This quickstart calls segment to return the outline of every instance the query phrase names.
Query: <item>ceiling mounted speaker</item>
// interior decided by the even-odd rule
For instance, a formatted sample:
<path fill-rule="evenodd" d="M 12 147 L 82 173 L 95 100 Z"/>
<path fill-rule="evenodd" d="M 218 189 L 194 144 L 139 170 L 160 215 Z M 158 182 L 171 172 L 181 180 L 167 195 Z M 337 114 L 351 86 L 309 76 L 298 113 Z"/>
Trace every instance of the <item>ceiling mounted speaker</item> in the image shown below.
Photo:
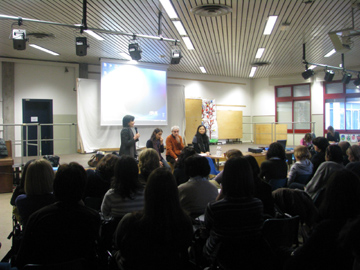
<path fill-rule="evenodd" d="M 227 14 L 232 12 L 232 8 L 226 5 L 218 4 L 207 4 L 203 5 L 197 6 L 191 9 L 191 12 L 195 15 L 207 17 L 213 17 L 227 15 Z"/>
<path fill-rule="evenodd" d="M 76 55 L 79 56 L 86 56 L 87 54 L 87 49 L 88 47 L 87 42 L 87 38 L 85 37 L 76 37 Z"/>

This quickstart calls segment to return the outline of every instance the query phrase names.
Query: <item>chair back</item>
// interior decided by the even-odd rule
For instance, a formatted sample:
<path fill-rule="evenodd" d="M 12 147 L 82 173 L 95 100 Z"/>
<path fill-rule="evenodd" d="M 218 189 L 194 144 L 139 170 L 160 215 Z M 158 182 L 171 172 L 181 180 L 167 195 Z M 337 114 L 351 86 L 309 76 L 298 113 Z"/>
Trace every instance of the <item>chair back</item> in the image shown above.
<path fill-rule="evenodd" d="M 206 157 L 209 163 L 210 169 L 211 169 L 210 174 L 211 175 L 218 175 L 216 174 L 220 173 L 217 169 L 216 171 L 215 165 L 213 161 L 210 157 Z"/>
<path fill-rule="evenodd" d="M 312 175 L 310 174 L 304 174 L 302 175 L 297 175 L 297 176 L 294 181 L 295 183 L 299 183 L 303 185 L 306 185 L 310 180 Z"/>
<path fill-rule="evenodd" d="M 287 178 L 283 179 L 270 179 L 268 183 L 270 184 L 271 188 L 272 192 L 273 191 L 279 188 L 286 187 L 287 183 Z"/>

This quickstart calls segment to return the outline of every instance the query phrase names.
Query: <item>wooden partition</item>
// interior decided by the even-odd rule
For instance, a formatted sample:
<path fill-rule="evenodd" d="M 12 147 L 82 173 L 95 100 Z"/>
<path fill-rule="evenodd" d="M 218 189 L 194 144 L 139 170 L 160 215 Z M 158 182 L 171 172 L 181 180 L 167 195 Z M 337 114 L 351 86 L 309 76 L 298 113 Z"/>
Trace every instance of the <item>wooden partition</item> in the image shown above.
<path fill-rule="evenodd" d="M 7 140 L 9 141 L 6 141 L 6 145 L 8 152 L 8 157 L 7 157 L 0 159 L 0 193 L 11 192 L 12 192 L 13 188 L 13 173 L 12 166 L 14 163 L 14 161 L 12 157 L 12 148 L 11 141 Z"/>
<path fill-rule="evenodd" d="M 201 124 L 202 120 L 202 99 L 186 99 L 185 102 L 185 116 L 186 120 L 185 141 L 185 145 L 193 143 L 192 142 L 193 137 L 196 133 L 197 127 Z"/>
<path fill-rule="evenodd" d="M 238 139 L 242 138 L 243 134 L 243 112 L 241 111 L 223 110 L 217 110 L 218 135 L 219 140 L 220 139 Z"/>
<path fill-rule="evenodd" d="M 264 145 L 268 145 L 278 140 L 287 140 L 287 124 L 254 124 L 254 142 L 255 144 Z"/>

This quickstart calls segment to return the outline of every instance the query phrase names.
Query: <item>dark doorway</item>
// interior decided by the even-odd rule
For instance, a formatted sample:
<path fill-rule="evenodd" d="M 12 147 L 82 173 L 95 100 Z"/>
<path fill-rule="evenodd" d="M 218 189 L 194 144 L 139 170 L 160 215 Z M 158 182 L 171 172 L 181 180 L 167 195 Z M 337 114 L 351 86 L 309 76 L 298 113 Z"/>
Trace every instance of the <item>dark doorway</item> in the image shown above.
<path fill-rule="evenodd" d="M 23 99 L 23 123 L 42 124 L 53 124 L 53 109 L 52 100 L 32 99 Z M 37 143 L 38 137 L 38 125 L 28 126 L 26 131 L 26 127 L 23 127 L 24 147 L 24 156 L 38 156 L 38 149 L 37 145 L 31 145 Z M 41 140 L 50 140 L 48 141 L 41 141 L 41 155 L 53 155 L 53 125 L 47 126 L 41 126 Z M 28 140 L 26 144 L 26 139 Z"/>

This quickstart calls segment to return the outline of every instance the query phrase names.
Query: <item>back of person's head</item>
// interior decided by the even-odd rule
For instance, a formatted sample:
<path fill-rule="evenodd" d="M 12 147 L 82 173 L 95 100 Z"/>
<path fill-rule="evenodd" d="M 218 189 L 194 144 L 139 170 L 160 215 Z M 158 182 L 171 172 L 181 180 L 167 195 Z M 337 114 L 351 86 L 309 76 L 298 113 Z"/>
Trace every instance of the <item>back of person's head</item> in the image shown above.
<path fill-rule="evenodd" d="M 305 142 L 311 143 L 310 142 L 312 141 L 313 137 L 311 133 L 306 133 L 304 137 Z"/>
<path fill-rule="evenodd" d="M 30 163 L 27 169 L 24 187 L 25 193 L 28 195 L 37 195 L 48 194 L 52 192 L 53 190 L 54 172 L 50 162 L 44 159 L 40 159 L 34 161 Z"/>
<path fill-rule="evenodd" d="M 73 203 L 77 203 L 82 199 L 85 188 L 87 177 L 85 170 L 81 165 L 76 162 L 72 162 L 68 164 L 64 164 L 60 165 L 56 173 L 54 181 L 54 194 L 57 200 L 62 202 Z"/>
<path fill-rule="evenodd" d="M 278 142 L 275 142 L 271 143 L 268 150 L 266 154 L 266 158 L 268 159 L 273 158 L 279 158 L 285 160 L 286 158 L 285 150 L 283 146 L 279 143 Z"/>
<path fill-rule="evenodd" d="M 243 155 L 241 151 L 237 149 L 231 149 L 227 151 L 226 152 L 226 158 L 228 159 L 236 157 L 242 157 Z"/>
<path fill-rule="evenodd" d="M 321 151 L 321 152 L 325 152 L 327 147 L 328 145 L 329 147 L 329 143 L 327 139 L 323 137 L 317 137 L 312 141 L 313 145 L 317 146 Z"/>
<path fill-rule="evenodd" d="M 182 150 L 178 158 L 178 161 L 176 162 L 174 167 L 177 168 L 184 168 L 185 166 L 185 160 L 189 157 L 196 154 L 196 152 L 194 148 L 190 146 L 185 146 Z"/>
<path fill-rule="evenodd" d="M 135 159 L 132 157 L 125 155 L 118 159 L 115 165 L 114 172 L 114 177 L 112 181 L 111 186 L 116 194 L 119 194 L 123 198 L 132 198 L 132 195 L 141 187 L 140 183 L 138 179 L 138 166 Z"/>
<path fill-rule="evenodd" d="M 209 174 L 211 170 L 209 163 L 206 157 L 205 157 L 198 155 L 192 155 L 185 160 L 185 173 L 190 177 L 197 177 L 195 176 L 207 177 Z"/>
<path fill-rule="evenodd" d="M 21 176 L 19 184 L 21 190 L 24 190 L 25 181 L 27 170 L 30 164 L 36 160 L 34 159 L 27 161 L 22 169 L 21 174 Z"/>
<path fill-rule="evenodd" d="M 247 155 L 243 157 L 249 162 L 249 163 L 252 169 L 253 175 L 254 173 L 254 178 L 258 178 L 260 173 L 260 168 L 258 163 L 255 158 L 251 155 Z"/>
<path fill-rule="evenodd" d="M 141 151 L 141 152 L 139 156 L 139 168 L 142 175 L 147 179 L 147 178 L 152 171 L 160 167 L 159 158 L 159 156 L 157 152 L 152 148 L 148 148 Z"/>
<path fill-rule="evenodd" d="M 131 115 L 125 115 L 123 118 L 123 127 L 128 127 L 128 125 L 130 122 L 135 120 L 135 117 Z"/>
<path fill-rule="evenodd" d="M 119 158 L 117 155 L 111 154 L 107 154 L 100 160 L 96 167 L 96 170 L 100 172 L 106 179 L 110 179 L 114 174 L 114 167 L 116 163 Z"/>
<path fill-rule="evenodd" d="M 254 192 L 254 188 L 253 173 L 251 167 L 249 163 L 246 159 L 242 157 L 232 158 L 228 160 L 225 164 L 223 175 L 222 186 L 222 192 L 225 197 L 232 197 L 236 198 L 245 197 L 253 197 Z"/>
<path fill-rule="evenodd" d="M 347 149 L 351 146 L 349 142 L 345 141 L 342 141 L 338 143 L 338 144 L 342 151 L 343 156 L 346 156 L 347 154 Z"/>
<path fill-rule="evenodd" d="M 357 217 L 360 213 L 360 180 L 358 176 L 349 170 L 344 169 L 339 171 L 334 172 L 330 177 L 327 183 L 324 198 L 319 209 L 321 217 L 325 219 L 327 218 L 341 220 L 345 220 L 349 218 Z"/>
<path fill-rule="evenodd" d="M 356 161 L 360 161 L 360 146 L 358 145 L 353 145 L 347 149 L 347 152 L 346 152 L 349 157 L 350 160 L 350 157 L 352 162 Z"/>
<path fill-rule="evenodd" d="M 327 162 L 328 161 L 332 161 L 338 163 L 343 163 L 343 158 L 341 148 L 337 145 L 329 145 L 326 150 L 326 154 L 325 154 Z"/>
<path fill-rule="evenodd" d="M 311 157 L 311 155 L 307 147 L 302 145 L 300 146 L 296 146 L 294 150 L 294 155 L 297 159 L 301 160 L 310 159 Z"/>

